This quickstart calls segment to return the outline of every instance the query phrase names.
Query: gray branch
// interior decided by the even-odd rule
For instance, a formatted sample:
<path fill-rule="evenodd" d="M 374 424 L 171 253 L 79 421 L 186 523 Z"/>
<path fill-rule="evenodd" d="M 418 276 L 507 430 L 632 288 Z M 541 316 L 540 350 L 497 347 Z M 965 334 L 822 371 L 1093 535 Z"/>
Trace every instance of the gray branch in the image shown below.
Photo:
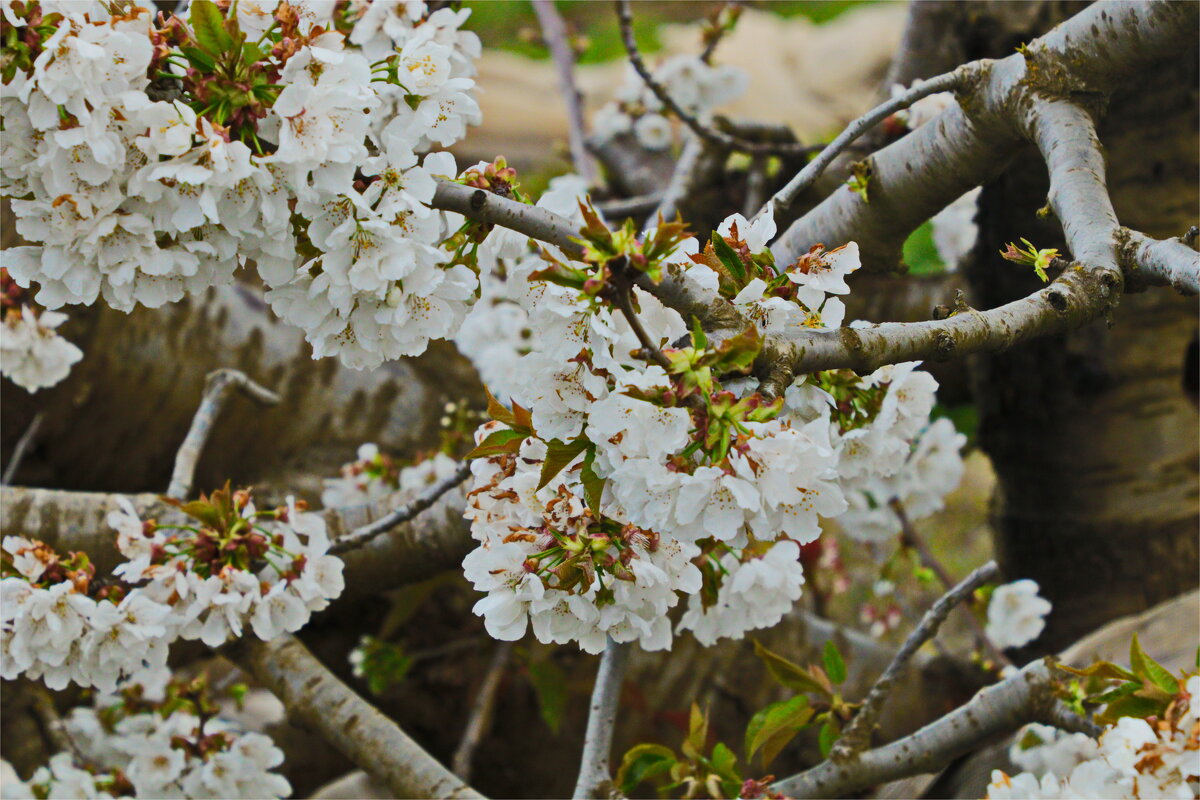
<path fill-rule="evenodd" d="M 811 769 L 778 782 L 772 788 L 789 796 L 809 798 L 829 798 L 846 797 L 872 786 L 916 775 L 936 772 L 955 759 L 982 746 L 995 736 L 1011 732 L 1028 722 L 1041 722 L 1089 733 L 1094 733 L 1094 726 L 1065 709 L 1054 693 L 1054 677 L 1051 666 L 1041 660 L 1027 666 L 1006 680 L 982 690 L 966 704 L 904 738 L 864 753 L 852 761 L 839 763 L 828 760 Z"/>
<path fill-rule="evenodd" d="M 462 738 L 452 760 L 454 772 L 464 780 L 470 780 L 473 757 L 476 750 L 491 724 L 501 680 L 511 658 L 513 646 L 511 642 L 503 641 L 498 643 L 488 670 L 482 683 L 466 724 Z"/>
<path fill-rule="evenodd" d="M 319 732 L 331 745 L 385 786 L 397 797 L 448 798 L 483 798 L 480 794 L 449 771 L 391 720 L 338 679 L 295 637 L 286 634 L 268 642 L 247 638 L 227 646 L 224 651 L 282 701 L 291 719 Z"/>
<path fill-rule="evenodd" d="M 586 131 L 581 94 L 574 79 L 574 58 L 568 39 L 565 25 L 552 0 L 531 0 L 540 25 L 545 42 L 550 52 L 558 74 L 559 86 L 567 107 L 569 128 L 568 133 L 569 148 L 575 171 L 591 185 L 595 183 L 597 176 L 596 166 L 586 147 Z"/>
<path fill-rule="evenodd" d="M 861 707 L 831 751 L 830 760 L 844 763 L 854 758 L 868 744 L 881 710 L 892 689 L 914 655 L 922 645 L 933 638 L 951 611 L 979 587 L 994 578 L 1000 571 L 995 561 L 991 561 L 974 571 L 935 602 L 908 636 L 888 666 L 869 691 Z"/>
<path fill-rule="evenodd" d="M 772 198 L 776 219 L 782 219 L 797 197 L 812 185 L 836 158 L 866 132 L 893 114 L 909 107 L 918 100 L 936 93 L 953 90 L 970 80 L 983 67 L 977 62 L 959 68 L 951 72 L 928 79 L 877 106 L 850 124 Z"/>
<path fill-rule="evenodd" d="M 610 754 L 621 687 L 631 645 L 618 643 L 609 638 L 601 660 L 591 698 L 590 711 L 586 729 L 580 771 L 573 796 L 577 800 L 609 796 L 612 786 L 612 777 L 610 765 Z"/>
<path fill-rule="evenodd" d="M 240 371 L 233 369 L 217 369 L 206 376 L 203 395 L 188 432 L 176 455 L 175 464 L 166 497 L 179 500 L 185 499 L 192 487 L 195 469 L 213 425 L 225 402 L 229 389 L 236 387 L 261 405 L 277 405 L 281 398 L 275 393 L 257 384 Z"/>
<path fill-rule="evenodd" d="M 340 555 L 364 546 L 380 535 L 393 530 L 398 526 L 411 520 L 430 507 L 447 492 L 463 483 L 471 473 L 471 461 L 465 460 L 459 464 L 454 473 L 431 487 L 414 500 L 374 521 L 356 529 L 334 541 L 329 550 L 330 554 Z"/>
<path fill-rule="evenodd" d="M 1133 272 L 1133 281 L 1151 285 L 1169 285 L 1179 292 L 1190 295 L 1200 294 L 1200 255 L 1180 238 L 1157 240 L 1135 231 L 1122 228 L 1118 235 L 1121 244 L 1119 254 L 1122 267 Z"/>
<path fill-rule="evenodd" d="M 1037 97 L 1104 96 L 1155 62 L 1195 53 L 1195 30 L 1200 19 L 1200 3 L 1122 1 L 1093 4 L 1032 43 L 1022 52 L 994 62 L 982 62 L 977 81 L 958 90 L 958 102 L 932 121 L 870 156 L 869 203 L 849 190 L 839 189 L 792 225 L 774 246 L 777 261 L 787 264 L 819 242 L 833 247 L 852 240 L 857 241 L 869 268 L 890 268 L 899 262 L 900 247 L 910 232 L 965 192 L 996 177 L 1024 144 L 1026 131 L 1021 124 L 1030 100 Z"/>

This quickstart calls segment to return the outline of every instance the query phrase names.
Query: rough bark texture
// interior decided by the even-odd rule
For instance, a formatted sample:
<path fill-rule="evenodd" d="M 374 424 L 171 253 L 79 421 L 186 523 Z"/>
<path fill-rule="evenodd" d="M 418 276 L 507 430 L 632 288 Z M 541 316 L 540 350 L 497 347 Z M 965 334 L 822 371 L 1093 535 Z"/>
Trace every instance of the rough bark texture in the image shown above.
<path fill-rule="evenodd" d="M 1036 340 L 1003 353 L 977 356 L 973 366 L 982 444 L 991 457 L 999 480 L 993 513 L 997 554 L 1008 578 L 1033 577 L 1056 607 L 1045 633 L 1036 643 L 1036 652 L 1048 652 L 1115 617 L 1136 612 L 1197 585 L 1197 410 L 1184 391 L 1185 363 L 1197 329 L 1197 301 L 1165 290 L 1126 295 L 1109 319 L 1063 335 Z M 1098 131 L 1107 156 L 1108 185 L 1121 223 L 1161 238 L 1179 235 L 1197 220 L 1197 77 L 1194 58 L 1186 57 L 1127 84 L 1113 96 Z M 1047 171 L 1038 155 L 1028 151 L 982 195 L 980 248 L 969 274 L 973 303 L 987 308 L 1026 295 L 1037 283 L 1026 271 L 998 258 L 997 248 L 1024 235 L 1040 247 L 1065 247 L 1058 220 L 1035 216 L 1047 196 Z M 1038 31 L 1016 29 L 972 57 L 995 56 Z"/>

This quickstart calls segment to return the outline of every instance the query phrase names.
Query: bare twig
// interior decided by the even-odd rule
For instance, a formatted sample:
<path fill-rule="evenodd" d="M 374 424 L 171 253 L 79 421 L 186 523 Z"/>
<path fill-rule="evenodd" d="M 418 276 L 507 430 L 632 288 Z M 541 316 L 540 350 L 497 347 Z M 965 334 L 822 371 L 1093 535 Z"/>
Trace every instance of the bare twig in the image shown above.
<path fill-rule="evenodd" d="M 1095 726 L 1066 709 L 1054 694 L 1055 679 L 1052 667 L 1043 660 L 1027 666 L 1004 681 L 984 689 L 964 705 L 908 736 L 884 746 L 863 753 L 850 763 L 838 763 L 828 759 L 811 769 L 776 783 L 772 788 L 788 796 L 811 798 L 847 797 L 868 787 L 919 774 L 934 773 L 961 755 L 973 751 L 997 735 L 1010 732 L 1029 722 L 1040 722 L 1071 730 L 1094 734 Z"/>
<path fill-rule="evenodd" d="M 451 475 L 431 487 L 414 500 L 374 521 L 355 530 L 333 542 L 329 550 L 331 554 L 342 554 L 362 547 L 381 535 L 412 519 L 425 510 L 431 507 L 444 494 L 464 482 L 471 473 L 470 461 L 464 460 Z"/>
<path fill-rule="evenodd" d="M 579 775 L 573 796 L 577 800 L 608 796 L 612 780 L 610 765 L 610 754 L 621 685 L 631 645 L 618 643 L 609 638 L 598 670 L 592 696 Z"/>
<path fill-rule="evenodd" d="M 992 561 L 975 570 L 961 582 L 937 600 L 906 639 L 886 669 L 869 691 L 858 712 L 850 722 L 830 753 L 830 760 L 843 763 L 854 758 L 868 744 L 878 716 L 892 688 L 912 657 L 923 644 L 933 638 L 953 608 L 972 594 L 975 589 L 995 577 L 1000 572 L 997 564 Z"/>
<path fill-rule="evenodd" d="M 493 657 L 467 721 L 462 738 L 453 758 L 453 771 L 465 781 L 469 781 L 474 753 L 483 737 L 490 728 L 501 679 L 511 658 L 512 646 L 511 642 L 499 642 L 496 648 Z"/>
<path fill-rule="evenodd" d="M 566 27 L 552 0 L 531 0 L 544 37 L 557 70 L 560 90 L 567 106 L 569 128 L 568 135 L 569 148 L 575 171 L 591 185 L 596 182 L 597 172 L 595 164 L 585 145 L 586 131 L 582 102 L 582 97 L 574 78 L 574 56 L 568 41 Z"/>
<path fill-rule="evenodd" d="M 14 447 L 9 462 L 0 478 L 0 485 L 10 485 L 19 467 L 28 448 L 34 439 L 43 419 L 43 413 L 38 411 Z"/>
<path fill-rule="evenodd" d="M 658 219 L 669 220 L 676 215 L 679 200 L 687 194 L 694 176 L 697 172 L 705 147 L 704 141 L 698 137 L 690 136 L 686 139 L 672 174 L 671 180 L 661 198 L 657 208 L 653 210 L 644 222 L 643 232 L 657 225 Z"/>
<path fill-rule="evenodd" d="M 213 425 L 224 404 L 229 389 L 236 386 L 252 399 L 263 405 L 273 405 L 280 402 L 279 395 L 257 384 L 240 371 L 228 368 L 215 370 L 206 376 L 204 392 L 187 434 L 177 453 L 170 483 L 166 494 L 169 498 L 183 500 L 191 490 L 196 466 Z"/>
<path fill-rule="evenodd" d="M 632 15 L 629 0 L 615 0 L 621 36 L 629 62 L 646 85 L 662 104 L 679 118 L 697 137 L 710 144 L 726 150 L 757 154 L 791 155 L 812 152 L 813 148 L 796 143 L 776 142 L 765 143 L 747 141 L 703 124 L 693 115 L 686 111 L 652 75 L 642 57 L 634 36 Z"/>
<path fill-rule="evenodd" d="M 655 193 L 626 198 L 622 198 L 598 202 L 595 205 L 605 218 L 612 220 L 619 220 L 629 217 L 640 217 L 644 215 L 651 215 L 659 206 L 664 196 L 662 192 Z"/>
<path fill-rule="evenodd" d="M 223 651 L 280 699 L 293 719 L 304 723 L 320 733 L 331 745 L 385 786 L 397 797 L 454 798 L 479 798 L 483 797 L 448 770 L 392 721 L 338 679 L 295 637 L 286 634 L 268 642 L 247 638 L 228 645 Z"/>
<path fill-rule="evenodd" d="M 903 545 L 911 548 L 916 552 L 921 564 L 933 572 L 946 591 L 951 590 L 955 585 L 952 577 L 911 523 L 903 504 L 897 497 L 889 500 L 889 505 L 900 521 L 902 531 L 901 540 Z M 1012 662 L 998 649 L 988 636 L 968 604 L 962 606 L 964 616 L 968 621 L 973 631 L 979 649 L 986 652 L 997 667 L 1011 666 Z"/>
<path fill-rule="evenodd" d="M 772 198 L 771 204 L 764 206 L 761 213 L 767 213 L 767 209 L 772 207 L 778 220 L 797 197 L 813 184 L 840 153 L 844 151 L 859 137 L 891 115 L 932 94 L 952 90 L 963 84 L 979 67 L 976 63 L 962 66 L 951 72 L 931 78 L 918 84 L 877 106 L 850 124 Z"/>
<path fill-rule="evenodd" d="M 763 205 L 767 189 L 767 160 L 760 156 L 756 156 L 752 160 L 747 170 L 746 179 L 746 194 L 743 207 L 743 214 L 748 218 L 752 218 Z"/>

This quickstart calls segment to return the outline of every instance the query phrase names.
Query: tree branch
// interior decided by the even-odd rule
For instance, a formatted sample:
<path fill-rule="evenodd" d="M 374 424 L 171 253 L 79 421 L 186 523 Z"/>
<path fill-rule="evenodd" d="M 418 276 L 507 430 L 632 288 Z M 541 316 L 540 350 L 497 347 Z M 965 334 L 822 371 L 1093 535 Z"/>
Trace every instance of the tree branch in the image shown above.
<path fill-rule="evenodd" d="M 37 412 L 14 447 L 8 463 L 5 467 L 0 481 L 0 485 L 10 485 L 16 473 L 28 448 L 35 438 L 44 416 L 44 412 Z"/>
<path fill-rule="evenodd" d="M 631 645 L 618 643 L 609 638 L 601 660 L 592 694 L 589 717 L 586 730 L 580 771 L 573 797 L 577 800 L 608 796 L 612 778 L 610 766 L 610 754 L 621 687 Z"/>
<path fill-rule="evenodd" d="M 213 425 L 223 406 L 230 388 L 236 387 L 261 405 L 274 405 L 280 402 L 280 396 L 254 382 L 243 373 L 234 369 L 217 369 L 206 376 L 203 395 L 188 432 L 177 453 L 167 497 L 179 500 L 185 499 L 192 487 L 196 466 Z"/>
<path fill-rule="evenodd" d="M 1048 662 L 1038 661 L 1027 666 L 1006 680 L 982 690 L 966 704 L 908 736 L 884 746 L 863 753 L 851 762 L 839 763 L 828 760 L 811 769 L 778 782 L 772 788 L 789 796 L 811 798 L 845 797 L 872 786 L 915 775 L 936 772 L 953 760 L 981 746 L 994 736 L 1012 731 L 1029 722 L 1041 722 L 1094 734 L 1095 726 L 1066 710 L 1054 694 L 1055 677 Z"/>
<path fill-rule="evenodd" d="M 644 62 L 634 36 L 632 15 L 629 0 L 615 0 L 621 38 L 630 64 L 645 84 L 664 106 L 677 116 L 700 140 L 727 151 L 735 151 L 753 154 L 780 155 L 805 154 L 815 149 L 798 143 L 780 142 L 752 142 L 729 134 L 719 129 L 706 126 L 680 106 L 661 83 L 655 79 Z"/>
<path fill-rule="evenodd" d="M 531 0 L 546 44 L 549 49 L 557 71 L 560 89 L 567 107 L 569 128 L 568 133 L 569 148 L 575 171 L 585 179 L 589 185 L 595 184 L 597 177 L 596 167 L 586 147 L 586 132 L 581 95 L 574 78 L 574 57 L 569 44 L 565 25 L 552 0 Z"/>
<path fill-rule="evenodd" d="M 834 246 L 856 240 L 868 268 L 890 268 L 899 262 L 900 247 L 910 232 L 965 192 L 997 176 L 1023 144 L 1022 118 L 1029 100 L 1037 96 L 1102 96 L 1128 81 L 1130 76 L 1160 60 L 1195 53 L 1195 30 L 1200 12 L 1196 3 L 1146 2 L 1109 2 L 1091 5 L 1018 53 L 996 62 L 982 62 L 978 79 L 970 87 L 959 87 L 958 102 L 932 121 L 870 156 L 869 203 L 851 191 L 839 189 L 789 227 L 774 245 L 777 262 L 787 264 L 819 242 Z"/>
<path fill-rule="evenodd" d="M 452 761 L 453 771 L 465 781 L 470 779 L 473 755 L 491 723 L 501 678 L 511 658 L 512 650 L 512 642 L 499 642 L 468 718 L 463 735 Z"/>
<path fill-rule="evenodd" d="M 462 484 L 471 475 L 471 462 L 465 459 L 458 466 L 454 473 L 428 489 L 413 501 L 335 540 L 328 551 L 332 554 L 340 555 L 364 546 L 380 535 L 390 531 L 402 524 L 411 520 L 419 514 L 429 508 L 448 491 Z"/>
<path fill-rule="evenodd" d="M 1200 255 L 1184 241 L 1183 237 L 1165 240 L 1157 240 L 1135 231 L 1122 228 L 1118 232 L 1118 256 L 1122 268 L 1132 273 L 1131 279 L 1134 284 L 1159 285 L 1168 285 L 1183 294 L 1194 295 L 1200 292 Z"/>
<path fill-rule="evenodd" d="M 830 761 L 845 762 L 852 759 L 867 746 L 883 705 L 897 680 L 912 657 L 923 644 L 933 638 L 951 611 L 968 597 L 980 586 L 995 577 L 1000 572 L 996 562 L 991 561 L 974 571 L 935 602 L 908 636 L 888 666 L 869 691 L 861 707 L 830 752 Z"/>
<path fill-rule="evenodd" d="M 284 635 L 268 642 L 246 638 L 228 645 L 223 651 L 278 697 L 287 709 L 290 717 L 319 732 L 334 747 L 384 785 L 397 797 L 446 798 L 483 798 L 477 792 L 444 767 L 392 721 L 339 680 L 294 636 Z"/>
<path fill-rule="evenodd" d="M 918 100 L 936 93 L 953 90 L 969 82 L 982 68 L 978 61 L 922 82 L 877 106 L 850 124 L 772 198 L 776 220 L 782 221 L 798 196 L 811 186 L 837 157 L 866 132 L 893 114 L 909 107 Z M 761 213 L 767 212 L 768 205 L 764 206 Z"/>

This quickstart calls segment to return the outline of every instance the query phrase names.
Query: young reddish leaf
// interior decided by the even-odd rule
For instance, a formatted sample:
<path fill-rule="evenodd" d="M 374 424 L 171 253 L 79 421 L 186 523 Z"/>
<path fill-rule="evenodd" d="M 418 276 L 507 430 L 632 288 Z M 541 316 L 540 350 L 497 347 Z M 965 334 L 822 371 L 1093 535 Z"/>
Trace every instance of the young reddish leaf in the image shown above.
<path fill-rule="evenodd" d="M 774 679 L 786 687 L 797 691 L 812 692 L 827 696 L 831 694 L 827 686 L 818 681 L 814 674 L 766 648 L 755 639 L 754 643 L 755 653 L 763 662 Z"/>
<path fill-rule="evenodd" d="M 585 451 L 592 443 L 586 438 L 581 436 L 569 442 L 565 443 L 558 440 L 550 440 L 547 444 L 547 452 L 541 471 L 539 483 L 536 489 L 540 490 L 552 480 L 581 453 Z"/>
<path fill-rule="evenodd" d="M 510 427 L 517 427 L 517 422 L 512 412 L 508 409 L 493 396 L 489 390 L 485 387 L 488 402 L 487 409 L 487 413 L 491 419 L 501 422 Z"/>
<path fill-rule="evenodd" d="M 465 458 L 470 459 L 499 455 L 505 453 L 518 453 L 522 441 L 530 434 L 526 432 L 512 429 L 501 429 L 488 435 L 481 444 L 466 454 Z"/>

